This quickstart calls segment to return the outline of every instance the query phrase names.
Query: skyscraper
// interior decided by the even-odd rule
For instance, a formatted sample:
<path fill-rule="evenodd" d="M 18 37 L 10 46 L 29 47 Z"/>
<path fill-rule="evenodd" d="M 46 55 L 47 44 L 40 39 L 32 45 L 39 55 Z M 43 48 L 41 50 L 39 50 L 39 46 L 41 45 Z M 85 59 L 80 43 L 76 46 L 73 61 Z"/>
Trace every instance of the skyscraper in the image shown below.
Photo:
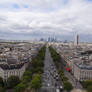
<path fill-rule="evenodd" d="M 74 45 L 77 46 L 78 44 L 79 37 L 78 34 L 76 34 L 74 42 Z"/>

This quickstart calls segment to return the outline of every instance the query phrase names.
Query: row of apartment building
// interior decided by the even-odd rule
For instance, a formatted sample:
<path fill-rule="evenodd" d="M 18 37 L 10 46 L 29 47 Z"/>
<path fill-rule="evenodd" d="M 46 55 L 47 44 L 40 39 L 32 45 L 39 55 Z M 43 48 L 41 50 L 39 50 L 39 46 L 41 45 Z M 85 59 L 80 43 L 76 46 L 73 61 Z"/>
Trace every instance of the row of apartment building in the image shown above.
<path fill-rule="evenodd" d="M 21 80 L 23 75 L 23 74 L 25 71 L 29 63 L 30 61 L 31 63 L 32 58 L 36 56 L 38 52 L 43 45 L 42 43 L 7 43 L 9 44 L 5 43 L 0 43 L 1 48 L 0 53 L 1 51 L 0 56 L 0 77 L 2 77 L 4 81 L 7 81 L 8 78 L 13 75 L 18 76 Z"/>
<path fill-rule="evenodd" d="M 71 71 L 71 72 L 75 78 L 79 81 L 88 80 L 92 80 L 92 55 L 91 53 L 89 54 L 85 52 L 89 52 L 87 51 L 91 52 L 92 50 L 92 45 L 90 45 L 90 47 L 86 45 L 84 46 L 85 45 L 80 45 L 76 47 L 73 45 L 67 44 L 67 45 L 63 43 L 64 44 L 58 43 L 54 44 L 53 43 L 54 50 L 55 48 L 58 53 L 59 53 L 66 63 L 66 67 L 70 67 Z M 84 53 L 86 54 L 81 54 Z"/>

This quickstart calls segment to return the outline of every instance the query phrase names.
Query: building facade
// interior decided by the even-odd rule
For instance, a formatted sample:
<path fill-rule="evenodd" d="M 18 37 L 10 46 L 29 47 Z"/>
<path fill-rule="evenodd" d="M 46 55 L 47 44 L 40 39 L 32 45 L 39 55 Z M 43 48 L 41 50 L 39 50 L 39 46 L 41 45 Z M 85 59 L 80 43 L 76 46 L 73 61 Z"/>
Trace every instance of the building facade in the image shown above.
<path fill-rule="evenodd" d="M 8 65 L 4 64 L 0 65 L 0 77 L 2 77 L 4 81 L 7 81 L 8 78 L 13 75 L 16 76 L 17 76 L 21 79 L 23 75 L 23 74 L 25 71 L 28 64 L 29 63 L 22 63 L 20 64 L 12 65 Z"/>
<path fill-rule="evenodd" d="M 74 76 L 78 81 L 91 80 L 92 80 L 92 67 L 88 67 L 83 65 L 80 65 L 76 63 L 74 65 Z"/>

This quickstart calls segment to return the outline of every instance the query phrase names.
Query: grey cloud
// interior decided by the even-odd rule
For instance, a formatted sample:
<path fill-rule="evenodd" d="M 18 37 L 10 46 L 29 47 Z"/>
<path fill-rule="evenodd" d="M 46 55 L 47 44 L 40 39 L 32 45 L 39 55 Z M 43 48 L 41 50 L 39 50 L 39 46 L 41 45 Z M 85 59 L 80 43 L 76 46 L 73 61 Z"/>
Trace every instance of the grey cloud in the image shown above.
<path fill-rule="evenodd" d="M 69 0 L 67 4 L 65 5 L 61 2 L 59 2 L 64 0 L 37 0 L 27 0 L 29 1 L 25 3 L 25 1 L 25 0 L 18 2 L 16 0 L 12 0 L 11 4 L 13 3 L 17 3 L 21 8 L 22 3 L 23 5 L 24 3 L 29 6 L 30 6 L 28 9 L 24 9 L 20 8 L 19 11 L 11 11 L 9 7 L 9 10 L 0 11 L 0 34 L 4 35 L 4 34 L 8 36 L 8 32 L 11 35 L 18 35 L 18 34 L 22 36 L 22 39 L 24 35 L 28 36 L 28 38 L 30 38 L 29 35 L 36 37 L 37 35 L 38 37 L 43 36 L 45 37 L 55 34 L 56 36 L 59 35 L 58 37 L 60 37 L 60 35 L 64 35 L 64 39 L 65 35 L 71 37 L 69 36 L 76 34 L 74 33 L 79 33 L 81 36 L 81 34 L 86 35 L 92 34 L 92 18 L 91 20 L 92 12 L 92 3 L 89 3 L 85 0 Z M 57 7 L 57 11 L 56 9 L 52 11 L 53 10 L 46 11 L 45 10 L 48 6 L 48 9 L 52 9 L 50 8 L 53 7 Z M 4 1 L 0 1 L 0 3 L 5 3 L 5 1 L 3 0 Z M 34 8 L 38 11 L 34 11 L 34 9 L 32 7 L 36 7 Z M 6 0 L 6 3 L 8 3 L 8 0 Z M 41 10 L 41 9 L 45 11 L 43 12 Z M 62 7 L 60 7 L 60 6 L 62 5 Z M 38 8 L 39 6 L 40 10 Z M 45 6 L 44 4 L 45 2 Z M 60 4 L 61 3 L 62 3 L 61 5 Z M 59 7 L 57 6 L 59 5 Z M 29 8 L 31 7 L 31 9 Z M 51 7 L 50 6 L 51 4 Z"/>

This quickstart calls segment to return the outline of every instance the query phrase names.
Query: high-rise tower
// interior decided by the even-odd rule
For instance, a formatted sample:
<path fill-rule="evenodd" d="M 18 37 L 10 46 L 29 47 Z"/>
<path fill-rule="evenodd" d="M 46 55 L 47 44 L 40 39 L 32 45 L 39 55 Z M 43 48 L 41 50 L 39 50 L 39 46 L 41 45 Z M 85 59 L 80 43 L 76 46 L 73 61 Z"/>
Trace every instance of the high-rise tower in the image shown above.
<path fill-rule="evenodd" d="M 74 42 L 74 45 L 77 46 L 79 41 L 79 37 L 78 34 L 76 34 Z"/>

